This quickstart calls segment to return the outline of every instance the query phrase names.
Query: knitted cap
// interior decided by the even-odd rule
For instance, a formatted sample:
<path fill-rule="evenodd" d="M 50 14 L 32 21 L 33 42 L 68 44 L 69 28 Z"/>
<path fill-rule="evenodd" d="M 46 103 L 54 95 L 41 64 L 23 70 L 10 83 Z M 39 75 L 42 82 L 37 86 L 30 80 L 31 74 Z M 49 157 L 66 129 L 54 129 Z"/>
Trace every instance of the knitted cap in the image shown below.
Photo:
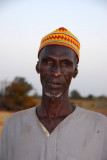
<path fill-rule="evenodd" d="M 43 38 L 41 41 L 40 46 L 38 53 L 38 56 L 39 58 L 39 54 L 41 50 L 42 49 L 46 46 L 51 45 L 58 45 L 65 46 L 72 49 L 77 55 L 78 59 L 78 63 L 79 61 L 79 53 L 80 45 L 79 40 L 75 37 L 77 36 L 75 36 L 69 31 L 67 29 L 63 27 L 62 27 L 58 29 L 57 29 L 44 37 Z"/>

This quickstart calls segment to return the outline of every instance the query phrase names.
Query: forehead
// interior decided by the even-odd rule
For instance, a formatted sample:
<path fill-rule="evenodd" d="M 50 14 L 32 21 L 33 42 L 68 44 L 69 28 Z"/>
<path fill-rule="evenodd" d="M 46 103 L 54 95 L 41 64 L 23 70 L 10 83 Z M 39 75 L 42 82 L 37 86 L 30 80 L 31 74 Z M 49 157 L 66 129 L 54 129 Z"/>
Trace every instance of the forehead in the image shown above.
<path fill-rule="evenodd" d="M 50 57 L 51 58 L 56 58 L 65 59 L 69 59 L 73 60 L 77 57 L 76 56 L 75 52 L 71 49 L 67 47 L 63 46 L 55 45 L 50 45 L 45 47 L 44 47 L 42 51 L 41 50 L 41 54 L 42 58 Z"/>

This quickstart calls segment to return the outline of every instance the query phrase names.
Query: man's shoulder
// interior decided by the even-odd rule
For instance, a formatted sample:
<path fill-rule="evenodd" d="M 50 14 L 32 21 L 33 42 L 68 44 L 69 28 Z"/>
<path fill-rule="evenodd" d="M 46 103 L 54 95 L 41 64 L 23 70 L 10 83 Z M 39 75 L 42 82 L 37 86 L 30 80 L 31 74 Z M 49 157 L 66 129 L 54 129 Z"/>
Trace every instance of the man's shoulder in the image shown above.
<path fill-rule="evenodd" d="M 107 117 L 101 113 L 93 111 L 87 109 L 81 108 L 79 106 L 79 112 L 78 112 L 81 118 L 87 119 L 85 120 L 88 121 L 93 121 L 97 123 L 98 121 L 98 123 L 101 122 L 103 123 L 104 121 L 107 122 Z"/>
<path fill-rule="evenodd" d="M 31 117 L 32 117 L 33 113 L 34 115 L 35 109 L 37 107 L 33 107 L 31 108 L 20 111 L 17 112 L 8 117 L 5 122 L 6 123 L 10 124 L 18 122 L 23 120 L 24 122 L 24 120 L 27 121 L 25 120 Z"/>

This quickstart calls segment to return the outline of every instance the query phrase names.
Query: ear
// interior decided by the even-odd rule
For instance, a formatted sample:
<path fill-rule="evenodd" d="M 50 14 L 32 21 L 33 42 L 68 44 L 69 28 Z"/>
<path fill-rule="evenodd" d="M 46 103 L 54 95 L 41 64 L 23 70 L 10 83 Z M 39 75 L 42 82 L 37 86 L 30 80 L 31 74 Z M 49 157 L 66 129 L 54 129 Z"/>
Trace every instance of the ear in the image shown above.
<path fill-rule="evenodd" d="M 73 73 L 73 78 L 77 78 L 76 77 L 78 73 L 78 66 L 77 64 Z"/>
<path fill-rule="evenodd" d="M 40 73 L 39 62 L 39 60 L 36 65 L 36 70 L 38 74 Z"/>

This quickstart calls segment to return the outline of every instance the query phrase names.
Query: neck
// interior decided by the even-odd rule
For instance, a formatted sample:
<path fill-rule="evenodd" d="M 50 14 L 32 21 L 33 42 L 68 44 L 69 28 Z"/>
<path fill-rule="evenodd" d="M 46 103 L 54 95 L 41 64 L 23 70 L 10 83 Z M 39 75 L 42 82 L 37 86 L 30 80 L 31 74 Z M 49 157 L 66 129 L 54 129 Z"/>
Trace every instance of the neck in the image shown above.
<path fill-rule="evenodd" d="M 71 113 L 73 112 L 74 108 L 75 107 L 71 105 L 69 101 L 68 95 L 68 91 L 67 93 L 57 98 L 58 97 L 49 97 L 44 94 L 43 93 L 41 104 L 38 110 L 38 115 L 43 118 L 46 117 L 44 118 L 51 119 L 55 119 L 59 117 L 64 117 L 65 115 L 65 117 Z"/>

